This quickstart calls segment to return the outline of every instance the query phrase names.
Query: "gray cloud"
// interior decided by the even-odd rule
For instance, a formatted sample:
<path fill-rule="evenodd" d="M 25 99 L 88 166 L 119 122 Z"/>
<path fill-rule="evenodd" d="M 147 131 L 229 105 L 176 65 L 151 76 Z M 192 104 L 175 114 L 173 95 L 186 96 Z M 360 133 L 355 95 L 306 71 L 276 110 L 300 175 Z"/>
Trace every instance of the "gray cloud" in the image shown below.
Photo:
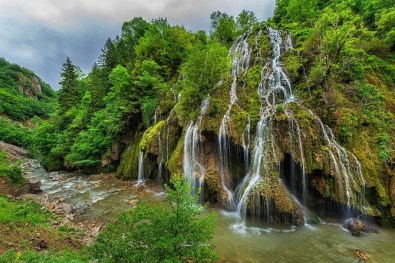
<path fill-rule="evenodd" d="M 159 17 L 166 17 L 171 24 L 183 24 L 187 29 L 194 30 L 202 29 L 209 30 L 209 16 L 211 12 L 218 10 L 236 16 L 244 9 L 253 11 L 259 19 L 263 20 L 271 16 L 273 12 L 275 0 L 159 0 L 115 0 L 111 1 L 77 0 L 60 1 L 50 0 L 31 1 L 19 0 L 8 1 L 0 0 L 0 55 L 12 62 L 17 63 L 34 71 L 54 88 L 58 89 L 59 76 L 62 64 L 67 56 L 70 56 L 74 63 L 81 67 L 84 72 L 88 72 L 100 53 L 105 40 L 120 33 L 120 28 L 123 22 L 131 19 L 136 16 L 141 16 L 147 20 Z"/>

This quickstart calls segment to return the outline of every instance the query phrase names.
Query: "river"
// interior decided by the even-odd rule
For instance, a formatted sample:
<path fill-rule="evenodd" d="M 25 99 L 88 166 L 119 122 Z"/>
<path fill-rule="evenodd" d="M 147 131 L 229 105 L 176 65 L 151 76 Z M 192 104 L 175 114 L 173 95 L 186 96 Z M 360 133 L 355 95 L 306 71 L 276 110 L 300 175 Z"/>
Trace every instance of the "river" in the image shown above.
<path fill-rule="evenodd" d="M 369 255 L 368 262 L 395 262 L 395 230 L 380 228 L 380 234 L 369 233 L 359 237 L 355 237 L 341 227 L 339 223 L 327 223 L 287 228 L 263 226 L 246 227 L 238 223 L 238 219 L 234 214 L 215 208 L 210 209 L 218 213 L 217 226 L 214 240 L 216 251 L 221 258 L 229 262 L 291 262 L 295 263 L 302 262 L 362 262 L 355 256 L 355 250 L 358 249 Z M 129 209 L 139 201 L 144 200 L 151 202 L 159 202 L 165 200 L 165 194 L 162 187 L 153 182 L 149 182 L 144 185 L 118 180 L 110 175 L 97 175 L 87 176 L 79 173 L 61 172 L 46 172 L 36 161 L 28 162 L 26 175 L 28 179 L 40 180 L 43 192 L 39 194 L 49 199 L 59 200 L 72 205 L 75 210 L 74 220 L 78 222 L 91 221 L 107 223 L 115 219 L 120 211 Z"/>

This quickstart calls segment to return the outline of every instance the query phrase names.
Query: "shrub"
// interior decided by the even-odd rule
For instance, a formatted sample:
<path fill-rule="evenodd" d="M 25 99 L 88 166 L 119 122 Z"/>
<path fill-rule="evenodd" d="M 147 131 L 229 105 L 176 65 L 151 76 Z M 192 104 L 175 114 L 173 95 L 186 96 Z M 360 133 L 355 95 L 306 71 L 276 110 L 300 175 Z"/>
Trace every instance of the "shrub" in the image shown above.
<path fill-rule="evenodd" d="M 208 261 L 217 257 L 213 252 L 213 246 L 210 242 L 214 232 L 214 214 L 202 216 L 203 210 L 200 205 L 196 205 L 197 201 L 197 196 L 190 196 L 190 188 L 188 184 L 183 183 L 180 179 L 170 181 L 173 183 L 174 189 L 166 188 L 168 196 L 169 205 L 154 205 L 142 204 L 130 212 L 121 214 L 116 224 L 109 225 L 106 231 L 100 233 L 92 249 L 95 258 L 102 262 L 197 262 Z"/>

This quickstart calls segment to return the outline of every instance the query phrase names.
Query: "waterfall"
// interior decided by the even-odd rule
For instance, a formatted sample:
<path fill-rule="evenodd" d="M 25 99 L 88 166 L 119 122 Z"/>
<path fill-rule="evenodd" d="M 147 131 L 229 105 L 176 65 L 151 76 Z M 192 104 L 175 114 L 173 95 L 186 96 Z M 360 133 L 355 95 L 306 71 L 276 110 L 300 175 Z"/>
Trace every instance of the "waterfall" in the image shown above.
<path fill-rule="evenodd" d="M 276 169 L 273 164 L 278 163 L 278 158 L 276 152 L 276 148 L 274 135 L 272 127 L 272 117 L 276 112 L 277 99 L 282 99 L 282 102 L 288 103 L 294 100 L 294 98 L 289 80 L 284 72 L 280 62 L 282 40 L 279 32 L 269 27 L 270 42 L 273 48 L 273 59 L 266 64 L 262 71 L 261 81 L 258 87 L 258 93 L 263 103 L 260 111 L 261 113 L 260 120 L 257 125 L 256 135 L 252 157 L 250 171 L 237 190 L 238 190 L 237 211 L 244 220 L 246 218 L 248 202 L 252 195 L 252 206 L 260 209 L 262 207 L 260 198 L 256 188 L 272 171 Z M 266 214 L 267 219 L 270 220 L 270 209 L 269 200 L 265 200 Z M 255 212 L 260 216 L 260 211 Z"/>
<path fill-rule="evenodd" d="M 292 38 L 291 33 L 289 32 L 287 32 L 285 40 L 285 48 L 287 51 L 291 49 L 293 49 Z"/>
<path fill-rule="evenodd" d="M 230 120 L 231 122 L 230 116 L 233 105 L 237 102 L 237 78 L 239 74 L 246 73 L 248 69 L 249 65 L 250 57 L 250 51 L 249 46 L 247 42 L 248 34 L 246 33 L 239 37 L 232 46 L 230 50 L 230 54 L 232 59 L 232 65 L 231 74 L 233 78 L 233 81 L 231 85 L 230 96 L 230 102 L 227 110 L 223 118 L 220 126 L 218 139 L 219 153 L 219 171 L 223 187 L 227 194 L 230 209 L 235 207 L 233 194 L 231 190 L 231 181 L 229 173 L 229 163 L 230 145 L 229 138 Z"/>
<path fill-rule="evenodd" d="M 328 126 L 324 124 L 320 118 L 309 109 L 307 109 L 311 116 L 319 122 L 323 136 L 327 145 L 329 154 L 334 170 L 335 171 L 339 189 L 339 200 L 342 200 L 342 196 L 341 194 L 345 192 L 346 197 L 347 213 L 347 217 L 351 217 L 351 209 L 352 201 L 356 204 L 360 203 L 362 207 L 365 197 L 365 185 L 366 183 L 362 171 L 361 166 L 359 162 L 355 156 L 351 154 L 356 166 L 356 171 L 361 181 L 362 187 L 362 196 L 363 200 L 358 200 L 358 198 L 352 194 L 352 184 L 356 185 L 357 184 L 352 171 L 350 163 L 350 159 L 349 154 L 336 140 L 332 130 Z"/>
<path fill-rule="evenodd" d="M 305 223 L 307 220 L 307 198 L 308 192 L 306 175 L 305 162 L 303 146 L 302 138 L 302 134 L 299 123 L 295 117 L 293 116 L 292 112 L 285 110 L 286 115 L 289 123 L 291 127 L 290 130 L 290 140 L 293 147 L 293 138 L 295 133 L 294 131 L 296 128 L 296 133 L 297 143 L 300 159 L 302 178 L 302 203 L 301 205 L 298 200 L 297 204 L 302 208 Z M 294 174 L 296 169 L 295 166 L 295 153 L 296 153 L 295 149 L 292 149 L 292 162 L 291 173 L 293 173 L 293 180 L 295 180 L 295 175 Z M 298 199 L 293 195 L 294 200 Z M 293 182 L 295 185 L 295 181 Z"/>
<path fill-rule="evenodd" d="M 137 183 L 140 184 L 145 182 L 144 171 L 144 153 L 141 149 L 139 153 L 138 168 L 138 179 Z"/>
<path fill-rule="evenodd" d="M 249 152 L 251 136 L 250 131 L 250 125 L 251 119 L 250 121 L 250 116 L 248 116 L 248 121 L 246 126 L 243 132 L 242 141 L 243 150 L 244 154 L 244 162 L 245 174 L 249 173 L 248 172 L 249 166 Z"/>
<path fill-rule="evenodd" d="M 154 123 L 155 125 L 160 117 L 161 119 L 161 111 L 160 107 L 158 107 L 155 109 L 154 116 Z"/>
<path fill-rule="evenodd" d="M 209 99 L 208 97 L 202 101 L 200 115 L 196 123 L 190 122 L 185 135 L 184 142 L 183 167 L 185 181 L 189 183 L 191 187 L 192 194 L 197 195 L 199 188 L 203 188 L 204 177 L 205 169 L 197 160 L 199 153 L 199 147 L 200 135 L 199 128 L 203 117 L 206 112 L 209 103 Z"/>
<path fill-rule="evenodd" d="M 163 175 L 165 167 L 164 155 L 164 151 L 163 148 L 161 134 L 159 130 L 158 135 L 158 140 L 159 154 L 158 158 L 159 162 L 158 167 L 158 181 L 159 183 L 163 183 L 164 175 Z"/>
<path fill-rule="evenodd" d="M 293 49 L 291 34 L 285 33 L 284 42 L 279 31 L 269 28 L 270 42 L 272 46 L 272 56 L 264 66 L 261 73 L 261 79 L 257 91 L 261 101 L 260 118 L 257 124 L 255 138 L 251 142 L 250 133 L 250 117 L 242 135 L 242 144 L 244 152 L 245 170 L 245 176 L 233 192 L 229 170 L 230 145 L 229 138 L 231 120 L 230 116 L 233 105 L 237 102 L 237 77 L 248 70 L 249 50 L 246 39 L 249 35 L 243 35 L 237 39 L 231 49 L 232 61 L 232 73 L 233 81 L 230 93 L 230 103 L 221 123 L 218 140 L 219 157 L 220 161 L 219 171 L 224 190 L 228 193 L 229 209 L 235 209 L 245 222 L 248 208 L 249 213 L 259 218 L 263 216 L 269 223 L 272 219 L 272 213 L 273 205 L 271 196 L 259 192 L 260 187 L 274 183 L 279 186 L 286 188 L 281 178 L 272 175 L 276 172 L 280 172 L 280 165 L 281 160 L 279 142 L 275 135 L 273 118 L 278 114 L 284 114 L 288 123 L 291 159 L 290 184 L 290 196 L 293 201 L 300 209 L 306 223 L 308 206 L 308 184 L 306 172 L 306 164 L 303 143 L 304 136 L 300 124 L 289 105 L 294 102 L 300 106 L 293 92 L 290 81 L 283 68 L 280 61 L 282 48 L 287 51 Z M 349 153 L 337 142 L 331 129 L 327 126 L 310 109 L 305 109 L 318 123 L 325 142 L 339 188 L 339 200 L 344 200 L 348 208 L 347 216 L 351 216 L 349 212 L 352 205 L 364 206 L 364 192 L 365 182 L 360 164 L 355 156 Z M 296 195 L 296 162 L 298 162 L 301 181 L 301 194 Z M 358 200 L 353 190 L 359 191 L 358 184 L 353 174 L 357 175 L 362 184 L 362 193 Z"/>

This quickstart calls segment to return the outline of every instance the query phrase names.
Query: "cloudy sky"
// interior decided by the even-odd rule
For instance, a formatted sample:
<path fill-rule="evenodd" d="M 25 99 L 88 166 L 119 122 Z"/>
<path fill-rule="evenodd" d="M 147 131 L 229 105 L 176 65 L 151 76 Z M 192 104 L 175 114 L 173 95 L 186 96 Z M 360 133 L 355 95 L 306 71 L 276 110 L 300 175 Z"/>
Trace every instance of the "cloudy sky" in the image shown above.
<path fill-rule="evenodd" d="M 193 31 L 200 29 L 209 30 L 210 25 L 209 15 L 214 11 L 218 10 L 236 16 L 244 9 L 253 11 L 260 20 L 264 20 L 273 14 L 275 0 L 99 0 L 0 0 L 0 56 L 11 62 L 16 63 L 33 70 L 46 82 L 50 84 L 53 88 L 58 89 L 59 76 L 62 64 L 67 56 L 86 73 L 90 70 L 91 66 L 100 54 L 105 40 L 109 37 L 114 37 L 119 34 L 122 23 L 131 19 L 136 16 L 141 16 L 147 20 L 160 17 L 166 17 L 171 24 L 181 24 Z"/>

